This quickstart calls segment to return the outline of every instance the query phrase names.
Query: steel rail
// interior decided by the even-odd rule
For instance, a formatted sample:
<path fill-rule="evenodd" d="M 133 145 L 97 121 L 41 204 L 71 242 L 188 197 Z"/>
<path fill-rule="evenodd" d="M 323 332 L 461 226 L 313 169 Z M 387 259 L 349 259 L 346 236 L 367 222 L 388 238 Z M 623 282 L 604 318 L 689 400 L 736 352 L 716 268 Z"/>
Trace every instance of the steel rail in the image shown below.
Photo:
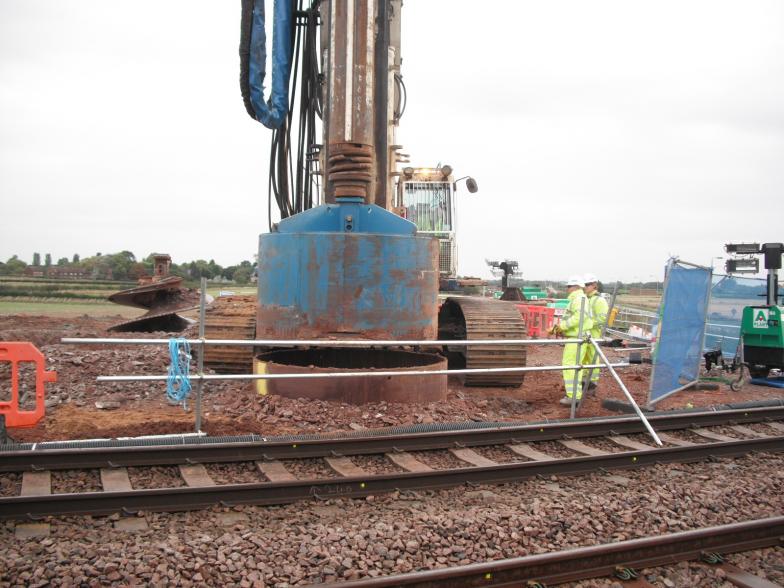
<path fill-rule="evenodd" d="M 631 367 L 631 363 L 625 362 L 610 364 L 595 364 L 521 367 L 471 368 L 428 370 L 410 370 L 406 369 L 388 370 L 372 370 L 356 372 L 292 373 L 278 374 L 265 373 L 261 374 L 195 374 L 187 376 L 191 381 L 242 380 L 265 380 L 306 379 L 386 377 L 427 376 L 469 374 L 518 373 L 588 369 L 597 369 Z M 102 382 L 161 381 L 169 380 L 169 375 L 120 375 L 116 376 L 96 376 L 96 382 Z"/>
<path fill-rule="evenodd" d="M 496 484 L 516 482 L 539 476 L 579 474 L 612 469 L 631 469 L 663 463 L 698 461 L 707 458 L 740 456 L 755 451 L 775 452 L 784 450 L 784 436 L 701 444 L 692 446 L 624 452 L 597 456 L 579 457 L 433 471 L 280 482 L 252 483 L 197 487 L 184 487 L 113 492 L 97 492 L 9 497 L 0 498 L 0 519 L 34 518 L 51 515 L 85 514 L 98 515 L 120 512 L 193 510 L 218 505 L 230 506 L 244 504 L 267 505 L 285 504 L 311 498 L 357 498 L 386 492 L 412 490 L 436 490 L 468 484 Z"/>
<path fill-rule="evenodd" d="M 370 339 L 350 340 L 331 339 L 327 340 L 286 340 L 204 339 L 185 339 L 191 346 L 206 345 L 236 346 L 284 347 L 359 347 L 432 346 L 475 346 L 518 345 L 560 345 L 585 342 L 583 338 L 527 339 L 493 339 L 471 340 L 374 340 Z M 168 345 L 171 339 L 159 338 L 61 338 L 61 344 L 95 344 Z M 600 342 L 607 342 L 607 339 L 595 339 Z"/>
<path fill-rule="evenodd" d="M 603 419 L 476 428 L 459 428 L 399 434 L 386 433 L 361 435 L 296 437 L 245 442 L 194 442 L 164 445 L 160 444 L 92 447 L 79 444 L 69 448 L 48 449 L 35 443 L 32 449 L 0 451 L 0 472 L 164 465 L 309 458 L 343 455 L 365 455 L 405 451 L 428 450 L 599 436 L 644 433 L 645 429 L 637 417 L 623 416 Z M 649 416 L 650 421 L 659 431 L 784 419 L 784 406 L 675 414 L 661 414 Z"/>
<path fill-rule="evenodd" d="M 540 554 L 426 571 L 344 582 L 343 586 L 354 588 L 408 587 L 413 588 L 462 587 L 489 587 L 524 586 L 526 582 L 556 584 L 613 575 L 619 568 L 640 569 L 672 564 L 676 562 L 698 559 L 705 552 L 729 553 L 747 551 L 780 545 L 784 536 L 784 517 L 779 516 L 669 534 Z"/>

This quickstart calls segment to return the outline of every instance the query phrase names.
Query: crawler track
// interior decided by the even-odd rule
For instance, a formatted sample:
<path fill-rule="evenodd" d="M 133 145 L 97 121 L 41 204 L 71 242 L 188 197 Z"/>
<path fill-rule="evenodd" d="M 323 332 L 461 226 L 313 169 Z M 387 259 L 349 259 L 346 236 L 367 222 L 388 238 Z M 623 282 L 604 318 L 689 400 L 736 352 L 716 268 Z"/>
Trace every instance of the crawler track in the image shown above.
<path fill-rule="evenodd" d="M 453 430 L 392 435 L 351 436 L 335 439 L 304 439 L 187 445 L 37 450 L 24 449 L 0 454 L 0 471 L 24 471 L 21 496 L 0 498 L 0 518 L 18 518 L 68 514 L 106 514 L 120 511 L 197 509 L 217 504 L 281 504 L 314 497 L 359 497 L 398 490 L 432 490 L 467 484 L 508 483 L 543 475 L 588 473 L 599 470 L 638 468 L 658 463 L 695 461 L 709 458 L 737 456 L 756 451 L 774 452 L 784 450 L 784 424 L 771 418 L 782 418 L 781 408 L 654 417 L 658 429 L 681 429 L 681 437 L 661 434 L 670 446 L 658 449 L 620 433 L 638 433 L 631 418 L 482 429 Z M 177 463 L 187 487 L 134 490 L 124 465 L 157 465 Z M 51 494 L 50 469 L 98 467 L 104 492 Z M 217 485 L 203 463 L 253 461 L 268 482 Z M 322 455 L 335 477 L 297 478 L 281 459 L 296 460 Z M 347 456 L 376 455 L 400 472 L 372 474 Z M 492 446 L 516 456 L 516 461 L 501 464 L 467 447 Z M 427 464 L 430 450 L 450 446 L 446 462 L 462 466 L 436 469 Z M 709 425 L 726 425 L 738 438 L 704 428 Z M 762 430 L 728 422 L 765 423 Z"/>
<path fill-rule="evenodd" d="M 257 301 L 255 296 L 229 296 L 217 298 L 206 311 L 205 324 L 205 338 L 210 339 L 241 339 L 254 340 L 256 330 L 256 309 Z M 246 346 L 217 346 L 211 345 L 204 348 L 204 366 L 218 373 L 251 373 L 253 361 L 253 348 Z"/>
<path fill-rule="evenodd" d="M 439 339 L 462 339 L 471 340 L 494 339 L 527 339 L 526 324 L 514 303 L 491 299 L 464 297 L 446 298 L 439 313 Z M 526 365 L 526 347 L 522 345 L 493 345 L 469 346 L 457 349 L 455 353 L 463 354 L 466 368 L 473 369 L 508 367 L 520 367 Z M 465 385 L 481 387 L 520 387 L 524 378 L 524 373 L 489 373 L 467 374 L 465 378 Z"/>

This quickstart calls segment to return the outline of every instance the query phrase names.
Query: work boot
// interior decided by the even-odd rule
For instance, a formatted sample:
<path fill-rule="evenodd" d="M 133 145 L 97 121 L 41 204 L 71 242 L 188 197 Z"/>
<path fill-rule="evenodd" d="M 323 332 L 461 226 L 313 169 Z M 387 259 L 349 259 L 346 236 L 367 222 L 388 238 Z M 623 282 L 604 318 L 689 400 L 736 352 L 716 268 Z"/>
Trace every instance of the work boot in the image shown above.
<path fill-rule="evenodd" d="M 559 400 L 560 404 L 564 405 L 571 406 L 572 403 L 572 399 L 569 397 L 565 397 Z M 579 398 L 577 402 L 578 404 L 579 402 Z"/>
<path fill-rule="evenodd" d="M 594 397 L 596 394 L 597 384 L 592 381 L 588 384 L 587 389 L 587 394 L 590 396 Z"/>

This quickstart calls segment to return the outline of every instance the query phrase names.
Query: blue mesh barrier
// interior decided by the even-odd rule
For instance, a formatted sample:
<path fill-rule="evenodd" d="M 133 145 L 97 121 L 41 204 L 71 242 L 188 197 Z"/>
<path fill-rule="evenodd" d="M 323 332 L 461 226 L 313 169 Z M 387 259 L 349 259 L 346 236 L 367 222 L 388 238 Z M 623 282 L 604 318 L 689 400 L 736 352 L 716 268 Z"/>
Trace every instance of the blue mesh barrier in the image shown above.
<path fill-rule="evenodd" d="M 739 339 L 742 314 L 743 307 L 762 303 L 766 294 L 766 280 L 756 278 L 740 278 L 732 276 L 714 275 L 705 333 L 705 340 L 704 345 L 705 351 L 714 350 L 720 348 L 724 357 L 731 360 L 736 354 Z"/>
<path fill-rule="evenodd" d="M 659 331 L 653 353 L 653 368 L 649 396 L 649 404 L 653 404 L 668 395 L 698 379 L 703 350 L 703 342 L 707 310 L 711 291 L 711 272 L 709 268 L 698 267 L 671 259 L 668 265 L 664 291 L 659 310 Z"/>

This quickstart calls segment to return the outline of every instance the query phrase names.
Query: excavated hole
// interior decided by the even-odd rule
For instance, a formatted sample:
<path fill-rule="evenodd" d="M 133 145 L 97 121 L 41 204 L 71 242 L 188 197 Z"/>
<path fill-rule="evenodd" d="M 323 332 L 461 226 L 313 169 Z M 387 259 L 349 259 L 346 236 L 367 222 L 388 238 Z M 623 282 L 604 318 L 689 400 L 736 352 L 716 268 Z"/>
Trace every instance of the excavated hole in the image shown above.
<path fill-rule="evenodd" d="M 326 348 L 281 350 L 264 353 L 257 357 L 260 361 L 292 366 L 355 370 L 417 368 L 435 365 L 441 362 L 442 358 L 436 354 L 388 349 Z"/>

